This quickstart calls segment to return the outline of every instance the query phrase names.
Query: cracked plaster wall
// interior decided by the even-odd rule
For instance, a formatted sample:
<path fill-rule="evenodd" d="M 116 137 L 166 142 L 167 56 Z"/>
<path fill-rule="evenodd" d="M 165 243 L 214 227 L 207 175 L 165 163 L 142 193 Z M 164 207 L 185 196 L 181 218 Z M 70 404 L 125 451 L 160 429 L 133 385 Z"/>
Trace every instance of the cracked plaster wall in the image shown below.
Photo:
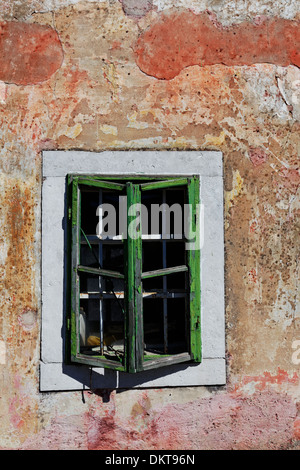
<path fill-rule="evenodd" d="M 205 27 L 214 27 L 222 34 L 229 34 L 243 22 L 252 30 L 270 20 L 283 25 L 294 55 L 299 53 L 299 7 L 295 1 L 195 1 L 155 0 L 147 2 L 54 0 L 10 1 L 0 0 L 0 46 L 1 52 L 0 125 L 0 275 L 1 289 L 0 342 L 0 448 L 35 449 L 204 449 L 299 448 L 300 431 L 299 402 L 299 320 L 299 150 L 300 72 L 296 62 L 277 62 L 278 46 L 266 61 L 224 64 L 219 61 L 204 65 L 200 62 L 184 64 L 171 79 L 157 79 L 151 68 L 145 72 L 138 65 L 137 45 L 147 33 L 150 38 L 144 45 L 149 53 L 159 50 L 159 42 L 151 42 L 151 29 L 155 23 L 159 35 L 172 15 L 181 15 L 185 27 L 200 14 Z M 38 377 L 40 321 L 40 232 L 41 150 L 46 149 L 74 149 L 91 150 L 118 149 L 213 149 L 223 151 L 225 180 L 226 326 L 228 381 L 226 387 L 112 392 L 99 391 L 80 393 L 38 394 Z M 208 42 L 208 51 L 214 53 L 213 44 Z M 295 26 L 297 34 L 289 35 Z"/>

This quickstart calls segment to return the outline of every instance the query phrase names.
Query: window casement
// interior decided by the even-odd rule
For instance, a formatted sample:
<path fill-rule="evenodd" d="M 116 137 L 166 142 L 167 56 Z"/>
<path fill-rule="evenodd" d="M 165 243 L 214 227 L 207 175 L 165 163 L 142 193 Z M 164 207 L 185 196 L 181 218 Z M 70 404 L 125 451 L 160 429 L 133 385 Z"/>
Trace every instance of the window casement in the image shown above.
<path fill-rule="evenodd" d="M 54 150 L 42 152 L 41 223 L 41 337 L 40 392 L 92 389 L 118 389 L 208 386 L 226 384 L 224 280 L 224 185 L 222 153 L 211 151 L 132 150 L 91 152 L 79 150 L 61 151 Z M 192 225 L 183 231 L 186 240 L 182 240 L 182 230 L 177 226 L 171 207 L 182 207 L 194 198 L 193 207 L 200 201 L 200 215 L 190 217 Z M 144 208 L 165 202 L 170 210 L 170 231 L 162 225 L 162 210 L 159 215 L 159 228 L 151 229 L 151 210 L 147 217 L 143 217 Z M 127 217 L 119 218 L 119 198 L 124 203 L 141 202 L 141 229 L 135 211 L 121 210 Z M 105 204 L 116 211 L 115 232 L 111 234 L 105 225 L 106 217 L 100 217 Z M 194 249 L 192 235 L 188 231 L 200 233 L 200 250 Z M 126 237 L 129 227 L 137 227 L 137 238 Z M 190 243 L 187 250 L 183 248 L 184 243 Z"/>
<path fill-rule="evenodd" d="M 70 269 L 69 288 L 70 292 L 69 317 L 70 354 L 71 362 L 112 369 L 123 372 L 134 373 L 185 362 L 201 363 L 200 262 L 200 249 L 199 244 L 200 224 L 199 175 L 173 178 L 151 177 L 119 178 L 72 174 L 68 176 L 69 211 Z"/>

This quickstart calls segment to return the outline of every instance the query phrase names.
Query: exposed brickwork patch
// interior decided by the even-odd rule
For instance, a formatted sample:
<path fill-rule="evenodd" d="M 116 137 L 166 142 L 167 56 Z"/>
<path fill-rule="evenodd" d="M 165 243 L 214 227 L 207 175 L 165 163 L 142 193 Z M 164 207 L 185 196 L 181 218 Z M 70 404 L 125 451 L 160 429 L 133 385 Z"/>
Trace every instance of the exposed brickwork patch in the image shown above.
<path fill-rule="evenodd" d="M 251 65 L 257 63 L 270 63 L 282 66 L 295 65 L 300 67 L 300 33 L 299 22 L 279 18 L 265 19 L 258 23 L 244 22 L 225 29 L 207 13 L 196 15 L 190 11 L 185 10 L 180 12 L 174 11 L 161 14 L 157 21 L 148 28 L 139 38 L 135 46 L 136 60 L 138 65 L 143 72 L 160 79 L 172 79 L 183 69 L 188 66 L 197 65 L 203 66 L 219 64 L 234 66 Z"/>
<path fill-rule="evenodd" d="M 62 46 L 56 31 L 50 27 L 36 24 L 29 24 L 21 22 L 0 22 L 0 80 L 7 83 L 13 83 L 19 85 L 24 85 L 35 84 L 46 81 L 62 66 L 63 54 Z"/>

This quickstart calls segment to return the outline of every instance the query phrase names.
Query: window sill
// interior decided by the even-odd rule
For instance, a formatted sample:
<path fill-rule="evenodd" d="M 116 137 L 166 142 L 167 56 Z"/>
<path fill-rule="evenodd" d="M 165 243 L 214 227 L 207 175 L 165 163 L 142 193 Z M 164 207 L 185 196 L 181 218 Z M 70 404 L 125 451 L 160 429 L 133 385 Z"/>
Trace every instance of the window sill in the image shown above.
<path fill-rule="evenodd" d="M 100 368 L 89 368 L 85 366 L 75 365 L 66 365 L 51 363 L 46 364 L 41 361 L 40 368 L 41 377 L 40 386 L 41 391 L 65 391 L 94 389 L 99 389 L 158 388 L 170 387 L 170 382 L 172 387 L 213 386 L 220 386 L 226 384 L 226 367 L 224 358 L 216 358 L 210 359 L 203 359 L 202 364 L 189 364 L 173 365 L 159 369 L 148 371 L 140 372 L 134 375 Z"/>

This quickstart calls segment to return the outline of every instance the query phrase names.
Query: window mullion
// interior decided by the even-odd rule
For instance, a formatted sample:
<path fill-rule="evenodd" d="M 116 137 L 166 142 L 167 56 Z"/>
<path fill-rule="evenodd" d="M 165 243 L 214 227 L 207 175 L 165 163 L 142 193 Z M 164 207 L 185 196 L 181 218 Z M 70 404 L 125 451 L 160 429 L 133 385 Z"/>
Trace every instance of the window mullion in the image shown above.
<path fill-rule="evenodd" d="M 126 271 L 127 279 L 126 287 L 127 307 L 126 336 L 127 340 L 126 355 L 126 366 L 128 372 L 136 372 L 143 369 L 143 335 L 142 312 L 141 270 L 142 256 L 141 222 L 137 228 L 137 211 L 138 207 L 141 203 L 141 194 L 139 185 L 130 183 L 127 183 L 127 267 Z"/>

